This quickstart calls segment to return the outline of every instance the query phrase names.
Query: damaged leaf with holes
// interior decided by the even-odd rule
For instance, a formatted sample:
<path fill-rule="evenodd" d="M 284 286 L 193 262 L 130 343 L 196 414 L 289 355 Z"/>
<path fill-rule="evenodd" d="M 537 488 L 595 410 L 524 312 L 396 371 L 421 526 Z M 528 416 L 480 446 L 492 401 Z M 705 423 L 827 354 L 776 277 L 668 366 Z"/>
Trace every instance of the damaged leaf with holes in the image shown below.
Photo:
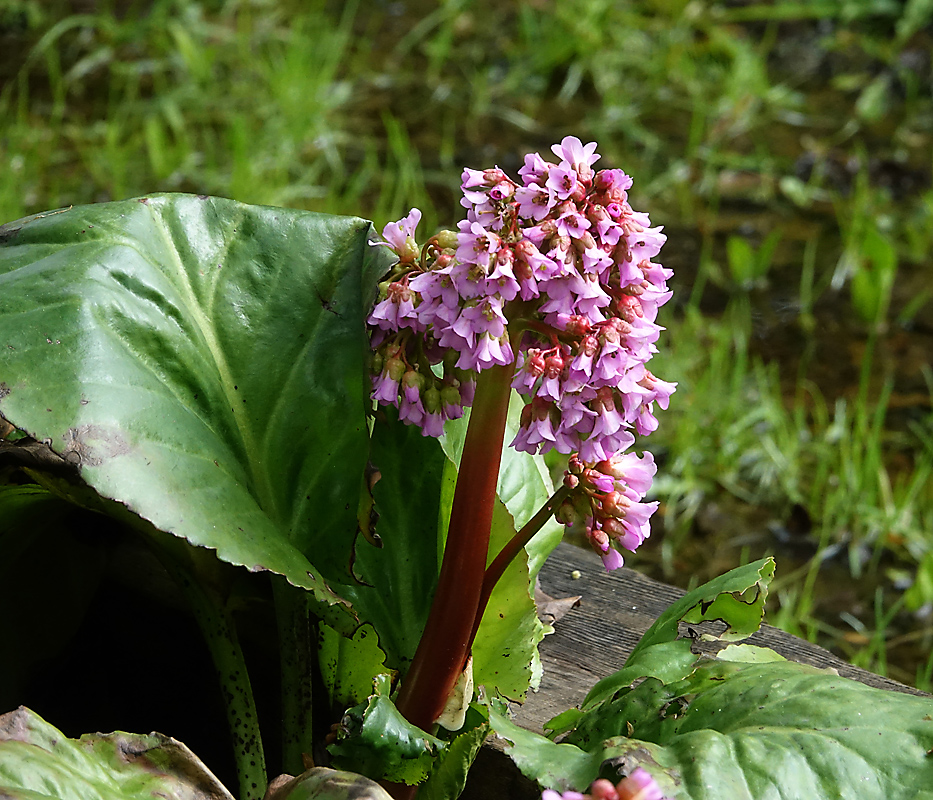
<path fill-rule="evenodd" d="M 563 713 L 548 723 L 551 739 L 518 728 L 502 715 L 491 714 L 492 727 L 507 743 L 506 749 L 525 774 L 547 787 L 563 790 L 584 788 L 598 776 L 616 780 L 641 766 L 655 778 L 666 796 L 680 800 L 753 800 L 774 795 L 830 800 L 841 797 L 933 798 L 933 760 L 927 755 L 933 746 L 933 721 L 928 698 L 886 691 L 837 676 L 834 672 L 788 661 L 770 649 L 739 643 L 758 629 L 774 567 L 772 558 L 734 570 L 691 592 L 668 609 L 644 635 L 621 670 L 596 684 L 579 709 Z M 696 624 L 716 620 L 722 630 L 697 636 L 728 645 L 709 656 L 691 652 L 694 636 L 680 634 L 680 623 Z"/>

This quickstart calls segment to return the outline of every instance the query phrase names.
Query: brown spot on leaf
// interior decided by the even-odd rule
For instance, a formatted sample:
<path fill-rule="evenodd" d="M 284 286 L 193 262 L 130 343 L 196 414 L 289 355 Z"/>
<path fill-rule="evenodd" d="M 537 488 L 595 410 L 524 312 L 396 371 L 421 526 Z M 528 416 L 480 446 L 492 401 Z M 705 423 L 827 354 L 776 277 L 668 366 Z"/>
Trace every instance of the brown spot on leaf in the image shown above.
<path fill-rule="evenodd" d="M 106 460 L 128 454 L 132 450 L 129 444 L 118 429 L 92 424 L 87 424 L 68 430 L 64 436 L 65 446 L 63 457 L 69 462 L 79 467 L 100 466 Z"/>
<path fill-rule="evenodd" d="M 9 396 L 11 390 L 8 385 L 4 382 L 0 382 L 0 400 L 2 400 L 8 396 Z"/>
<path fill-rule="evenodd" d="M 30 742 L 29 734 L 30 732 L 28 723 L 30 713 L 25 706 L 21 706 L 17 709 L 0 716 L 0 741 L 15 741 Z"/>

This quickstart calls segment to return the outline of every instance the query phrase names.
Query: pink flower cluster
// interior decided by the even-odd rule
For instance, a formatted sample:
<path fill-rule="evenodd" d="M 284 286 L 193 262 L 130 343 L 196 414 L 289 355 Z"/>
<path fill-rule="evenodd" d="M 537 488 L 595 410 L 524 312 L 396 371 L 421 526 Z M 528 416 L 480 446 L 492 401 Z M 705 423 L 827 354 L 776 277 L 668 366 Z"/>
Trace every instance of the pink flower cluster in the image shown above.
<path fill-rule="evenodd" d="M 499 169 L 464 170 L 462 184 L 467 215 L 456 233 L 444 230 L 419 249 L 414 234 L 421 215 L 417 210 L 383 230 L 384 241 L 400 258 L 368 320 L 374 332 L 373 398 L 396 406 L 403 421 L 421 426 L 425 435 L 440 436 L 445 420 L 459 417 L 472 400 L 475 373 L 492 366 L 515 364 L 513 387 L 528 399 L 512 447 L 531 453 L 576 453 L 584 465 L 606 462 L 658 427 L 653 404 L 665 409 L 676 385 L 656 378 L 647 368 L 661 329 L 655 322 L 659 308 L 672 296 L 665 283 L 672 273 L 653 261 L 665 240 L 660 228 L 652 228 L 647 215 L 633 210 L 627 201 L 632 179 L 619 169 L 593 171 L 596 145 L 569 136 L 553 148 L 558 164 L 527 154 L 518 183 Z M 629 503 L 622 517 L 602 512 L 603 501 L 581 493 L 598 513 L 591 514 L 591 540 L 607 565 L 622 561 L 608 543 L 611 538 L 628 548 L 634 529 L 645 531 L 640 511 L 650 507 L 623 493 Z M 626 534 L 616 530 L 617 519 L 632 519 Z"/>
<path fill-rule="evenodd" d="M 553 790 L 545 790 L 542 794 L 542 800 L 665 800 L 662 791 L 656 782 L 645 769 L 638 767 L 627 777 L 614 786 L 609 780 L 599 779 L 593 783 L 587 794 L 571 791 L 565 792 L 561 794 Z"/>
<path fill-rule="evenodd" d="M 593 172 L 596 143 L 584 144 L 572 136 L 551 148 L 561 161 L 555 165 L 534 154 L 526 155 L 520 186 L 498 170 L 464 171 L 464 200 L 469 215 L 460 225 L 458 259 L 479 269 L 494 266 L 486 278 L 501 301 L 522 300 L 513 329 L 525 331 L 519 342 L 514 388 L 530 399 L 512 446 L 530 452 L 578 452 L 585 462 L 601 461 L 632 444 L 632 429 L 644 435 L 657 428 L 652 404 L 666 408 L 674 385 L 657 379 L 645 366 L 653 353 L 661 329 L 655 322 L 658 309 L 672 296 L 665 283 L 672 273 L 651 261 L 666 240 L 659 228 L 651 228 L 647 215 L 633 211 L 626 196 L 632 180 L 619 169 Z"/>
<path fill-rule="evenodd" d="M 641 502 L 650 487 L 657 469 L 651 452 L 645 452 L 640 459 L 635 453 L 619 454 L 588 467 L 577 454 L 571 456 L 563 483 L 573 491 L 555 513 L 556 519 L 571 529 L 582 529 L 592 547 L 600 556 L 607 570 L 613 570 L 623 565 L 623 557 L 612 545 L 617 545 L 631 552 L 635 551 L 650 534 L 649 518 L 658 507 L 658 502 L 646 503 Z"/>
<path fill-rule="evenodd" d="M 426 300 L 437 287 L 437 275 L 454 263 L 453 251 L 457 238 L 450 231 L 431 238 L 422 252 L 415 240 L 415 231 L 422 215 L 418 209 L 412 209 L 407 217 L 384 228 L 382 244 L 391 248 L 399 257 L 399 263 L 383 287 L 383 297 L 368 318 L 374 352 L 372 361 L 373 381 L 372 398 L 385 405 L 395 405 L 399 410 L 399 417 L 406 423 L 420 426 L 424 435 L 438 437 L 442 435 L 445 421 L 462 417 L 464 407 L 472 403 L 476 374 L 457 365 L 457 351 L 444 342 L 443 334 L 438 336 L 432 324 L 437 314 L 430 314 Z M 432 367 L 443 363 L 443 377 L 439 378 Z"/>

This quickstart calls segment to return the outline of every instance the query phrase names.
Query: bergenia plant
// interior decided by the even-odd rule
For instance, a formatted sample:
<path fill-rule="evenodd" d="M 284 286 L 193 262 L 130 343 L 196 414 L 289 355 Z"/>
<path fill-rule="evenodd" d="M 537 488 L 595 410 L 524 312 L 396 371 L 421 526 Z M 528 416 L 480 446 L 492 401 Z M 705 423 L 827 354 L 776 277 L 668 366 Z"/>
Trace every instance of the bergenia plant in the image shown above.
<path fill-rule="evenodd" d="M 581 533 L 608 571 L 648 538 L 654 458 L 640 447 L 676 387 L 649 371 L 671 273 L 656 262 L 665 236 L 629 204 L 630 178 L 619 169 L 596 170 L 596 145 L 567 136 L 548 159 L 529 153 L 516 179 L 495 168 L 463 172 L 464 220 L 419 242 L 419 210 L 385 227 L 381 242 L 365 220 L 246 205 L 216 198 L 168 194 L 49 212 L 0 227 L 0 575 L 16 576 L 19 594 L 48 595 L 49 565 L 64 558 L 82 597 L 92 596 L 101 570 L 76 558 L 72 530 L 106 514 L 122 548 L 134 543 L 154 553 L 190 608 L 217 668 L 227 713 L 241 798 L 456 798 L 483 742 L 492 732 L 545 800 L 933 797 L 933 716 L 929 699 L 873 689 L 740 642 L 758 629 L 775 564 L 769 559 L 739 568 L 687 594 L 656 621 L 617 672 L 598 681 L 581 705 L 548 722 L 547 735 L 517 727 L 508 712 L 541 677 L 536 646 L 548 630 L 536 617 L 532 589 L 537 572 L 566 527 Z M 27 708 L 0 717 L 0 794 L 16 798 L 230 798 L 230 793 L 188 749 L 163 734 L 94 734 L 71 741 Z M 251 644 L 278 654 L 281 765 L 266 765 L 268 686 L 251 681 L 240 638 L 258 636 Z M 28 698 L 29 672 L 48 653 L 10 635 L 4 641 L 19 658 L 0 661 L 5 696 Z M 698 634 L 722 648 L 698 656 L 679 629 L 710 620 L 720 632 Z M 553 450 L 567 461 L 556 491 L 542 457 Z M 240 625 L 246 605 L 268 625 Z M 76 621 L 86 604 L 72 601 L 60 609 Z M 34 605 L 27 597 L 18 606 L 27 624 Z"/>
<path fill-rule="evenodd" d="M 385 244 L 399 257 L 368 320 L 373 330 L 373 399 L 397 407 L 399 420 L 420 427 L 425 435 L 442 436 L 445 421 L 459 418 L 472 406 L 435 600 L 411 668 L 402 683 L 397 707 L 412 723 L 428 729 L 440 715 L 462 671 L 468 668 L 470 649 L 489 596 L 503 570 L 537 530 L 534 524 L 524 527 L 487 568 L 492 513 L 511 389 L 526 399 L 511 447 L 533 454 L 554 450 L 571 455 L 564 485 L 545 506 L 564 523 L 582 530 L 609 570 L 623 565 L 618 546 L 633 552 L 649 534 L 649 518 L 658 503 L 642 503 L 656 468 L 652 456 L 624 452 L 636 442 L 633 430 L 645 436 L 657 427 L 653 404 L 666 407 L 674 386 L 656 378 L 647 368 L 661 329 L 655 322 L 658 308 L 672 296 L 665 283 L 671 273 L 654 262 L 665 237 L 627 203 L 631 179 L 619 169 L 594 172 L 595 146 L 569 136 L 553 148 L 558 164 L 528 154 L 518 184 L 499 169 L 465 170 L 462 185 L 467 213 L 456 234 L 444 230 L 420 246 L 416 239 L 419 210 L 384 228 Z"/>

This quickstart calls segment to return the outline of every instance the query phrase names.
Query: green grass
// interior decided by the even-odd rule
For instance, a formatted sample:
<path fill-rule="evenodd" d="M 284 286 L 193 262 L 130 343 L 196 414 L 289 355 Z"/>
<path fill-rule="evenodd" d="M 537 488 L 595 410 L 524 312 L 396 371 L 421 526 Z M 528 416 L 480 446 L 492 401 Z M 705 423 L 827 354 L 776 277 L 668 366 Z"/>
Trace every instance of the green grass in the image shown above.
<path fill-rule="evenodd" d="M 670 232 L 664 260 L 678 270 L 657 372 L 681 386 L 651 443 L 662 465 L 657 490 L 665 511 L 655 537 L 632 563 L 683 585 L 774 550 L 781 565 L 772 620 L 872 668 L 929 689 L 933 675 L 929 608 L 933 602 L 933 416 L 929 407 L 932 381 L 905 383 L 892 340 L 929 326 L 928 266 L 933 246 L 933 191 L 930 187 L 933 112 L 927 55 L 933 43 L 929 1 L 854 0 L 838 3 L 569 0 L 559 3 L 447 0 L 417 13 L 400 4 L 284 0 L 111 0 L 75 16 L 66 1 L 10 0 L 0 10 L 0 219 L 5 221 L 50 208 L 164 191 L 186 191 L 372 218 L 379 226 L 420 206 L 426 230 L 457 221 L 459 170 L 496 164 L 514 172 L 524 154 L 571 134 L 599 141 L 604 164 L 624 166 L 635 178 L 634 203 Z M 829 368 L 858 343 L 865 353 L 854 375 Z M 835 608 L 824 590 L 829 583 L 854 587 L 851 604 Z"/>

